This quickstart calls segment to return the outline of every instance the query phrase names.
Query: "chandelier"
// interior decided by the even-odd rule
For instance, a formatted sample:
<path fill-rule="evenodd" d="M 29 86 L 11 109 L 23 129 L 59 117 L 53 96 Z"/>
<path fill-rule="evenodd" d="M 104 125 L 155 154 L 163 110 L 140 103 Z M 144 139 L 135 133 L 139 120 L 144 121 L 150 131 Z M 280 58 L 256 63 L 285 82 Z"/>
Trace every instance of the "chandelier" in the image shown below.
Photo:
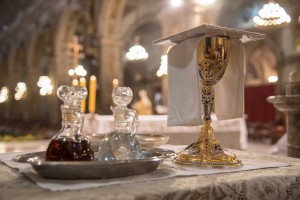
<path fill-rule="evenodd" d="M 286 12 L 280 5 L 276 3 L 271 2 L 269 3 L 264 5 L 262 9 L 259 10 L 258 15 L 253 18 L 254 24 L 257 26 L 273 26 L 280 25 L 285 23 L 289 23 L 291 22 L 291 18 L 290 17 Z"/>
<path fill-rule="evenodd" d="M 135 43 L 132 47 L 131 46 L 128 52 L 126 54 L 126 58 L 131 61 L 144 60 L 146 60 L 148 58 L 148 54 L 143 46 L 140 45 L 139 41 L 139 37 L 136 36 L 134 40 L 134 44 Z"/>

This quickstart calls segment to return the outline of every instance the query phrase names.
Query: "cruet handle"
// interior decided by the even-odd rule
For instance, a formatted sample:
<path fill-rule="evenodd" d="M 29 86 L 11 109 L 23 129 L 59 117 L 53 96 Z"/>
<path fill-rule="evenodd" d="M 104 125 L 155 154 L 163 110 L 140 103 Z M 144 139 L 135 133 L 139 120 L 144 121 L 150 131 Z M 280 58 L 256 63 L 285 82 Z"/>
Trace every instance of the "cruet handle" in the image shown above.
<path fill-rule="evenodd" d="M 84 121 L 84 114 L 80 111 L 81 112 L 77 112 L 75 113 L 77 118 L 77 126 L 76 124 L 77 128 L 76 133 L 77 135 L 81 135 L 82 134 L 82 130 Z"/>
<path fill-rule="evenodd" d="M 133 118 L 132 119 L 131 130 L 132 134 L 135 134 L 137 130 L 138 126 L 138 121 L 139 123 L 138 116 L 138 115 L 136 111 L 131 109 L 128 109 L 128 113 L 129 117 Z"/>

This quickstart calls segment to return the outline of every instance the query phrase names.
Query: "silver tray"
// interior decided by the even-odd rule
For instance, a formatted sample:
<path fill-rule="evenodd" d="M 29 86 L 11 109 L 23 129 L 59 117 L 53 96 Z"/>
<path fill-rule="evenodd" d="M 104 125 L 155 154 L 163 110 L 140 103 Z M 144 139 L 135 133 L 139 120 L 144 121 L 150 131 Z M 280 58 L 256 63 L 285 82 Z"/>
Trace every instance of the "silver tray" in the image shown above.
<path fill-rule="evenodd" d="M 13 161 L 18 162 L 26 162 L 30 163 L 34 170 L 41 176 L 45 178 L 58 179 L 101 179 L 121 177 L 143 174 L 153 171 L 162 163 L 164 159 L 169 157 L 175 153 L 172 151 L 163 149 L 156 148 L 152 149 L 144 149 L 142 150 L 146 158 L 140 159 L 131 160 L 113 161 L 101 161 L 97 160 L 91 161 L 45 161 L 44 156 L 46 152 L 39 152 L 26 154 L 17 156 L 13 158 Z"/>

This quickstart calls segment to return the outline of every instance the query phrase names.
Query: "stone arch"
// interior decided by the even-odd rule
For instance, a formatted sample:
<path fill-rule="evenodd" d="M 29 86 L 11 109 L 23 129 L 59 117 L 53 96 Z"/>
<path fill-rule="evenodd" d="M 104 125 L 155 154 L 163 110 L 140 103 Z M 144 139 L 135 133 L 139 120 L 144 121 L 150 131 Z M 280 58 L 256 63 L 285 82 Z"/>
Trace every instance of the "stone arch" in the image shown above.
<path fill-rule="evenodd" d="M 121 27 L 120 24 L 122 20 L 121 20 L 124 14 L 124 11 L 126 6 L 127 0 L 104 0 L 102 4 L 100 12 L 97 13 L 98 16 L 96 18 L 99 26 L 97 26 L 97 34 L 102 37 L 105 38 L 115 38 L 117 33 L 117 27 Z"/>
<path fill-rule="evenodd" d="M 273 75 L 278 76 L 279 76 L 279 72 L 278 71 L 283 60 L 282 56 L 280 52 L 274 43 L 270 39 L 266 39 L 266 40 L 259 42 L 254 43 L 250 45 L 247 45 L 246 70 L 246 85 L 249 81 L 255 84 L 264 84 L 268 83 L 268 77 Z M 254 80 L 249 80 L 252 79 Z"/>
<path fill-rule="evenodd" d="M 93 18 L 94 10 L 98 9 L 93 7 L 92 1 L 76 2 L 74 1 L 67 5 L 61 12 L 62 13 L 58 20 L 57 24 L 55 28 L 54 55 L 56 58 L 56 74 L 58 78 L 58 85 L 65 84 L 70 84 L 69 77 L 67 73 L 71 63 L 68 57 L 68 50 L 67 46 L 69 42 L 72 42 L 73 34 L 86 34 L 90 36 L 89 39 L 92 38 L 90 43 L 94 43 L 93 39 L 96 38 L 94 34 L 95 31 Z M 80 30 L 80 27 L 86 27 L 86 30 Z M 95 4 L 99 4 L 98 0 Z"/>
<path fill-rule="evenodd" d="M 95 24 L 94 25 L 95 12 L 100 9 L 98 7 L 102 5 L 101 1 L 94 1 L 89 0 L 85 1 L 72 1 L 65 5 L 60 11 L 60 15 L 57 17 L 55 25 L 52 30 L 53 30 L 53 58 L 52 63 L 55 68 L 51 69 L 50 75 L 54 80 L 54 91 L 56 91 L 59 85 L 65 84 L 70 85 L 73 79 L 68 75 L 68 70 L 72 67 L 72 63 L 70 55 L 70 50 L 68 47 L 68 43 L 72 42 L 73 37 L 74 33 L 78 35 L 80 40 L 85 40 L 78 42 L 82 45 L 86 44 L 92 46 L 96 43 L 96 45 L 100 44 L 96 42 L 94 41 L 98 38 L 95 35 L 96 29 L 94 28 Z M 95 57 L 100 57 L 98 51 L 94 51 L 97 46 L 93 49 L 91 48 L 85 48 L 87 52 L 84 53 L 90 56 L 91 53 Z M 59 109 L 58 104 L 60 104 L 60 100 L 56 100 L 52 99 L 52 103 Z M 92 64 L 94 68 L 98 61 L 93 60 Z M 88 34 L 83 37 L 80 37 L 81 34 Z M 84 30 L 80 30 L 81 26 Z M 89 38 L 87 42 L 85 38 Z M 55 115 L 54 111 L 51 115 Z M 59 115 L 55 118 L 59 119 Z"/>
<path fill-rule="evenodd" d="M 0 77 L 0 91 L 3 87 L 7 87 L 9 86 L 8 81 L 9 81 L 9 77 L 7 76 L 8 72 L 7 60 L 7 56 L 4 54 L 5 55 L 0 55 L 0 72 L 1 70 Z M 7 117 L 8 102 L 0 102 L 0 120 L 3 120 L 7 118 L 6 115 Z"/>
<path fill-rule="evenodd" d="M 162 52 L 165 47 L 153 45 L 153 41 L 160 38 L 164 35 L 164 28 L 167 24 L 164 23 L 167 21 L 160 16 L 161 10 L 165 10 L 162 4 L 155 5 L 154 4 L 155 8 L 149 9 L 149 4 L 139 4 L 137 8 L 126 14 L 124 18 L 122 23 L 126 24 L 120 32 L 120 37 L 124 42 L 122 46 L 121 57 L 122 61 L 119 69 L 123 72 L 123 79 L 126 84 L 132 88 L 134 95 L 135 93 L 133 102 L 139 99 L 137 94 L 141 89 L 146 90 L 151 100 L 153 98 L 155 89 L 157 86 L 162 84 L 160 79 L 156 76 L 156 72 L 158 69 L 161 62 L 161 58 Z M 148 59 L 143 61 L 135 62 L 125 61 L 125 54 L 134 43 L 134 37 L 139 35 L 140 39 L 139 43 L 145 48 L 149 55 Z"/>
<path fill-rule="evenodd" d="M 121 85 L 124 83 L 123 70 L 125 66 L 122 60 L 124 51 L 127 51 L 124 41 L 128 41 L 132 40 L 133 34 L 138 28 L 140 26 L 148 22 L 153 22 L 157 23 L 161 26 L 161 21 L 159 18 L 157 9 L 149 9 L 149 7 L 142 5 L 145 8 L 139 8 L 135 7 L 136 9 L 130 8 L 127 6 L 142 6 L 140 5 L 133 5 L 133 3 L 129 4 L 129 1 L 125 0 L 119 1 L 113 0 L 108 1 L 104 1 L 102 7 L 101 11 L 98 16 L 101 23 L 98 23 L 97 34 L 102 37 L 100 42 L 101 46 L 101 74 L 99 74 L 102 99 L 101 103 L 102 107 L 112 104 L 111 100 L 112 80 L 115 78 L 119 79 Z M 140 12 L 137 9 L 144 9 Z M 108 113 L 108 108 L 104 110 Z M 136 12 L 139 12 L 139 16 L 138 17 Z"/>
<path fill-rule="evenodd" d="M 100 55 L 99 55 L 101 70 L 100 74 L 96 74 L 97 78 L 98 85 L 97 96 L 98 101 L 97 108 L 98 112 L 102 113 L 110 113 L 109 105 L 112 105 L 111 97 L 112 85 L 112 80 L 116 78 L 120 79 L 120 85 L 122 85 L 122 73 L 120 69 L 121 62 L 120 57 L 122 50 L 122 46 L 123 44 L 121 38 L 118 37 L 125 8 L 127 0 L 104 0 L 101 5 L 101 7 L 97 13 L 95 21 L 97 22 L 96 32 L 100 48 Z"/>
<path fill-rule="evenodd" d="M 20 121 L 24 120 L 26 116 L 25 108 L 25 104 L 26 106 L 25 99 L 18 101 L 14 100 L 15 88 L 18 82 L 26 82 L 25 77 L 26 79 L 27 72 L 25 64 L 26 64 L 25 57 L 25 43 L 21 43 L 13 47 L 10 51 L 8 59 L 9 73 L 10 82 L 9 85 L 10 85 L 9 90 L 10 94 L 9 99 L 9 117 L 13 120 Z"/>
<path fill-rule="evenodd" d="M 0 88 L 6 84 L 7 78 L 6 76 L 8 73 L 7 59 L 5 55 L 0 55 L 0 72 L 1 70 L 0 79 Z"/>
<path fill-rule="evenodd" d="M 15 118 L 12 111 L 14 103 L 14 99 L 13 94 L 14 96 L 15 79 L 14 81 L 15 78 L 13 74 L 13 71 L 15 71 L 13 63 L 13 60 L 15 56 L 17 49 L 17 47 L 15 46 L 11 46 L 8 52 L 7 60 L 8 70 L 7 77 L 9 77 L 8 84 L 9 95 L 8 100 L 8 118 L 11 120 L 15 120 Z"/>
<path fill-rule="evenodd" d="M 80 59 L 78 64 L 80 64 L 84 66 L 88 73 L 87 74 L 88 76 L 98 74 L 100 74 L 101 68 L 99 64 L 100 50 L 95 31 L 96 29 L 95 19 L 93 18 L 94 12 L 94 8 L 92 4 L 87 4 L 85 8 L 84 14 L 78 18 L 78 21 L 74 32 L 76 36 L 77 34 L 80 45 L 82 45 L 82 50 L 81 50 L 84 56 Z"/>
<path fill-rule="evenodd" d="M 39 121 L 47 124 L 49 121 L 49 108 L 51 107 L 49 104 L 49 97 L 44 97 L 40 96 L 39 91 L 40 88 L 37 86 L 37 82 L 40 76 L 45 75 L 50 76 L 52 68 L 54 68 L 52 60 L 53 60 L 53 32 L 52 34 L 53 28 L 49 25 L 45 25 L 47 26 L 40 27 L 32 34 L 28 43 L 27 52 L 27 59 L 28 77 L 27 82 L 32 86 L 28 92 L 28 98 L 30 102 L 28 106 L 31 112 L 30 115 L 30 120 L 35 121 L 39 119 Z M 53 83 L 53 77 L 52 80 Z"/>
<path fill-rule="evenodd" d="M 156 77 L 156 72 L 158 69 L 161 62 L 162 48 L 163 47 L 159 46 L 153 45 L 153 40 L 157 39 L 162 37 L 162 29 L 161 25 L 158 20 L 154 19 L 148 18 L 148 20 L 143 20 L 139 26 L 134 27 L 128 36 L 124 36 L 124 38 L 128 37 L 127 38 L 123 48 L 123 57 L 125 57 L 125 53 L 129 50 L 128 49 L 135 43 L 132 41 L 135 36 L 140 36 L 140 44 L 145 48 L 149 55 L 148 59 L 139 62 L 135 61 L 130 61 L 124 60 L 120 68 L 124 74 L 124 83 L 131 87 L 135 95 L 134 100 L 138 99 L 138 93 L 140 89 L 146 90 L 148 94 L 152 97 L 155 89 L 155 85 L 160 85 L 160 79 Z"/>
<path fill-rule="evenodd" d="M 57 78 L 57 84 L 56 86 L 64 84 L 69 84 L 67 71 L 68 71 L 69 67 L 68 59 L 66 59 L 67 49 L 67 44 L 72 38 L 76 24 L 80 15 L 81 15 L 80 10 L 80 6 L 75 3 L 77 2 L 72 2 L 72 4 L 70 4 L 64 8 L 61 12 L 62 14 L 58 20 L 54 35 L 55 40 L 54 43 L 54 56 L 56 59 L 56 68 L 54 73 Z"/>
<path fill-rule="evenodd" d="M 36 85 L 38 78 L 41 73 L 41 72 L 38 66 L 39 59 L 41 55 L 41 51 L 38 50 L 37 46 L 42 43 L 40 35 L 42 34 L 40 29 L 36 30 L 38 31 L 33 32 L 33 33 L 30 38 L 28 45 L 27 58 L 27 63 L 29 71 L 29 77 L 28 81 L 30 85 L 35 86 L 30 89 L 30 91 L 28 91 L 31 104 L 30 106 L 31 114 L 30 120 L 34 120 L 33 121 L 37 120 L 44 121 L 44 117 L 40 113 L 41 109 L 40 105 L 41 103 L 39 95 L 39 89 Z"/>

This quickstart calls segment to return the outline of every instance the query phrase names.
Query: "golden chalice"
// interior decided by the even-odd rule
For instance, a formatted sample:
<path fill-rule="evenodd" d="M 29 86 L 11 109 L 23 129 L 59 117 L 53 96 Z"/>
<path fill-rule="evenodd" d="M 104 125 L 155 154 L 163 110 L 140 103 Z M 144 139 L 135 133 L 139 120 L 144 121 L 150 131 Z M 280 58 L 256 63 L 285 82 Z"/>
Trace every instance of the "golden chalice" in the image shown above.
<path fill-rule="evenodd" d="M 187 147 L 176 155 L 173 159 L 175 163 L 189 165 L 194 165 L 206 167 L 237 167 L 242 166 L 242 162 L 232 153 L 222 148 L 221 146 L 214 136 L 213 129 L 210 125 L 211 123 L 211 112 L 214 107 L 214 95 L 213 86 L 221 79 L 225 72 L 228 63 L 228 59 L 230 48 L 231 38 L 223 36 L 210 36 L 206 37 L 202 37 L 199 42 L 197 48 L 197 62 L 199 74 L 202 85 L 202 107 L 204 112 L 203 117 L 203 123 L 198 140 Z"/>

